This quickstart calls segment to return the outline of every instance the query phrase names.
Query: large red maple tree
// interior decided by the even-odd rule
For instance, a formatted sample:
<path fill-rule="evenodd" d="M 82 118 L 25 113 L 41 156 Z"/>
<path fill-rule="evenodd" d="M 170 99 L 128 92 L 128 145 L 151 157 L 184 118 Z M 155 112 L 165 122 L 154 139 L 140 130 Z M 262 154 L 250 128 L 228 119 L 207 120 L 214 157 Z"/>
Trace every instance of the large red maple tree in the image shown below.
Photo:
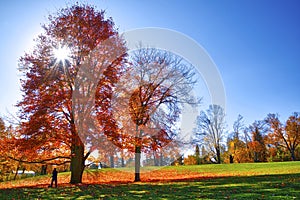
<path fill-rule="evenodd" d="M 97 11 L 93 6 L 77 4 L 58 11 L 56 15 L 50 15 L 48 24 L 43 25 L 44 32 L 36 40 L 36 45 L 32 53 L 23 55 L 20 60 L 20 69 L 23 74 L 22 85 L 23 99 L 18 104 L 21 121 L 19 142 L 17 146 L 20 151 L 28 152 L 26 158 L 22 158 L 22 161 L 58 164 L 70 162 L 71 176 L 70 183 L 81 183 L 85 162 L 95 145 L 99 145 L 101 133 L 108 131 L 115 126 L 101 126 L 101 120 L 110 121 L 109 114 L 98 115 L 99 123 L 91 120 L 95 113 L 94 109 L 96 104 L 105 111 L 112 93 L 113 86 L 120 76 L 126 55 L 126 49 L 123 41 L 119 36 L 111 18 L 106 19 L 103 11 Z M 99 98 L 96 103 L 95 97 Z"/>

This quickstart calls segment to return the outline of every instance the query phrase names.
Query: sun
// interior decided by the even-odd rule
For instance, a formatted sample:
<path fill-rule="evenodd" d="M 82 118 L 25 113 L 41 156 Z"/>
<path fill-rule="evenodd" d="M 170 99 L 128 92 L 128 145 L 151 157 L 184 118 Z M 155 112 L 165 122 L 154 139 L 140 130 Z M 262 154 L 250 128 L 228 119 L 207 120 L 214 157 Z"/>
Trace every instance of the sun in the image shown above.
<path fill-rule="evenodd" d="M 67 60 L 70 56 L 71 53 L 69 48 L 66 46 L 62 46 L 60 45 L 59 47 L 53 50 L 54 56 L 54 57 L 57 61 L 58 62 Z"/>
<path fill-rule="evenodd" d="M 56 76 L 65 74 L 68 75 L 69 67 L 71 66 L 71 62 L 70 60 L 72 55 L 71 52 L 70 47 L 69 49 L 67 45 L 58 45 L 57 47 L 53 47 L 52 51 L 50 67 L 49 76 Z"/>

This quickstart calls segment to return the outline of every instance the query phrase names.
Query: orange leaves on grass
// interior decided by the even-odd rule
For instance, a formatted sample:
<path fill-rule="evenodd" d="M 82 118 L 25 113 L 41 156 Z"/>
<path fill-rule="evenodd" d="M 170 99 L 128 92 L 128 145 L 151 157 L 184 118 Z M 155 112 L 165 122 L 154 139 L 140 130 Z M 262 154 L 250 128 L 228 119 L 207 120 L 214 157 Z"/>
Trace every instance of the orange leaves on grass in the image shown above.
<path fill-rule="evenodd" d="M 151 171 L 141 173 L 141 182 L 160 182 L 175 181 L 192 180 L 212 178 L 217 176 L 211 173 L 206 173 L 184 170 L 185 171 L 180 171 L 176 169 L 163 169 L 159 170 Z M 134 173 L 118 170 L 98 170 L 96 171 L 85 171 L 83 174 L 83 184 L 109 184 L 132 183 L 134 179 Z M 25 179 L 20 180 L 12 182 L 6 182 L 0 183 L 0 188 L 8 188 L 31 187 L 48 187 L 51 181 L 50 176 L 44 176 L 42 177 L 36 177 Z M 72 186 L 69 183 L 70 177 L 70 173 L 64 173 L 58 175 L 58 186 Z"/>

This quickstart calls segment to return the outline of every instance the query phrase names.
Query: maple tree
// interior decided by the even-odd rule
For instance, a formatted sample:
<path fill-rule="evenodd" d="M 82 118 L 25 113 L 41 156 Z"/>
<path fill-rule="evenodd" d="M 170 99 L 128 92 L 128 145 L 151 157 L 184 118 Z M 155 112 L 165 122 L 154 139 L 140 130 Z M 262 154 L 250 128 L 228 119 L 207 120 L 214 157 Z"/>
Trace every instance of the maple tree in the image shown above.
<path fill-rule="evenodd" d="M 21 123 L 19 131 L 21 135 L 17 145 L 19 151 L 24 153 L 24 157 L 16 159 L 33 163 L 47 163 L 59 165 L 70 161 L 71 177 L 70 183 L 80 183 L 85 165 L 85 161 L 93 150 L 93 146 L 101 144 L 101 129 L 109 129 L 110 127 L 98 124 L 91 120 L 91 115 L 95 115 L 95 97 L 100 98 L 96 105 L 106 107 L 106 103 L 111 96 L 112 85 L 117 81 L 126 53 L 123 40 L 119 37 L 111 18 L 106 19 L 103 11 L 96 11 L 93 6 L 76 4 L 59 10 L 56 15 L 50 15 L 48 24 L 43 25 L 44 33 L 37 38 L 35 48 L 32 53 L 24 55 L 20 60 L 20 69 L 24 76 L 22 82 L 23 100 L 19 103 Z M 68 49 L 69 53 L 63 57 L 62 53 L 63 49 Z M 107 115 L 101 115 L 100 119 L 109 119 Z M 99 105 L 100 101 L 105 103 Z M 97 96 L 97 92 L 102 94 Z"/>
<path fill-rule="evenodd" d="M 5 155 L 6 155 L 5 149 L 3 148 L 5 144 L 5 140 L 7 133 L 6 127 L 4 122 L 2 118 L 0 116 L 0 140 L 1 144 L 0 149 L 0 180 L 1 182 L 4 178 L 4 175 L 7 167 L 5 166 L 10 163 L 8 163 Z"/>
<path fill-rule="evenodd" d="M 297 148 L 300 144 L 300 114 L 295 112 L 294 114 L 289 117 L 285 124 L 281 123 L 278 117 L 278 115 L 273 114 L 269 114 L 266 120 L 270 126 L 271 131 L 268 135 L 268 142 L 276 147 L 277 149 L 282 147 L 286 149 L 290 154 L 292 160 L 295 161 L 296 159 L 295 152 Z"/>
<path fill-rule="evenodd" d="M 113 105 L 112 114 L 115 120 L 110 123 L 115 125 L 117 120 L 118 125 L 117 129 L 108 133 L 109 137 L 113 138 L 112 142 L 119 147 L 135 153 L 135 181 L 140 181 L 140 167 L 141 153 L 163 153 L 163 149 L 172 148 L 171 144 L 178 131 L 176 123 L 178 121 L 183 104 L 198 104 L 198 100 L 192 96 L 191 91 L 195 83 L 193 67 L 186 64 L 177 56 L 171 53 L 153 48 L 149 48 L 139 47 L 139 49 L 133 52 L 129 58 L 129 64 L 126 71 L 120 80 L 115 90 L 115 96 Z"/>
<path fill-rule="evenodd" d="M 251 159 L 249 155 L 251 155 L 250 150 L 248 146 L 249 144 L 239 139 L 235 138 L 232 139 L 231 139 L 227 142 L 228 148 L 228 154 L 226 158 L 229 159 L 229 163 L 231 158 L 232 160 L 231 162 L 243 163 L 247 162 L 251 162 Z"/>
<path fill-rule="evenodd" d="M 0 149 L 0 180 L 8 180 L 12 178 L 10 176 L 13 171 L 15 171 L 15 176 L 14 174 L 13 179 L 16 179 L 17 173 L 17 171 L 22 168 L 21 167 L 25 169 L 24 164 L 18 161 L 12 160 L 9 159 L 10 155 L 15 154 L 13 155 L 17 155 L 18 152 L 15 149 L 15 137 L 14 132 L 15 134 L 15 130 L 11 125 L 7 127 L 4 121 L 0 116 L 0 144 L 1 142 Z"/>
<path fill-rule="evenodd" d="M 267 161 L 267 150 L 265 141 L 266 139 L 266 135 L 265 135 L 268 129 L 266 126 L 266 125 L 265 121 L 256 121 L 250 125 L 248 129 L 252 136 L 252 139 L 248 144 L 250 148 L 252 153 L 253 153 L 252 157 L 254 162 L 263 162 Z"/>
<path fill-rule="evenodd" d="M 250 162 L 251 160 L 250 156 L 250 151 L 248 145 L 248 137 L 246 133 L 247 131 L 244 124 L 243 117 L 239 114 L 238 117 L 236 121 L 234 122 L 233 126 L 233 130 L 232 134 L 228 137 L 227 144 L 228 148 L 227 153 L 225 160 L 226 160 L 230 163 L 231 162 L 235 162 L 239 163 L 246 162 Z M 244 138 L 242 134 L 242 133 L 244 132 Z"/>

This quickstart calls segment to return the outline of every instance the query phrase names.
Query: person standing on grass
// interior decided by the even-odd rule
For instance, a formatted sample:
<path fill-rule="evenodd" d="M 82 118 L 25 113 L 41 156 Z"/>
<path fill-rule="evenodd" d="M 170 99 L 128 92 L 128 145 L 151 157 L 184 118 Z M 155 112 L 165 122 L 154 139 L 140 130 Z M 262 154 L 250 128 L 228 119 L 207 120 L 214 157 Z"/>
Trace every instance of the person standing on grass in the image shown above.
<path fill-rule="evenodd" d="M 52 173 L 52 178 L 50 187 L 54 186 L 53 185 L 53 182 L 55 182 L 55 186 L 57 189 L 57 176 L 58 172 L 57 171 L 55 167 Z"/>

